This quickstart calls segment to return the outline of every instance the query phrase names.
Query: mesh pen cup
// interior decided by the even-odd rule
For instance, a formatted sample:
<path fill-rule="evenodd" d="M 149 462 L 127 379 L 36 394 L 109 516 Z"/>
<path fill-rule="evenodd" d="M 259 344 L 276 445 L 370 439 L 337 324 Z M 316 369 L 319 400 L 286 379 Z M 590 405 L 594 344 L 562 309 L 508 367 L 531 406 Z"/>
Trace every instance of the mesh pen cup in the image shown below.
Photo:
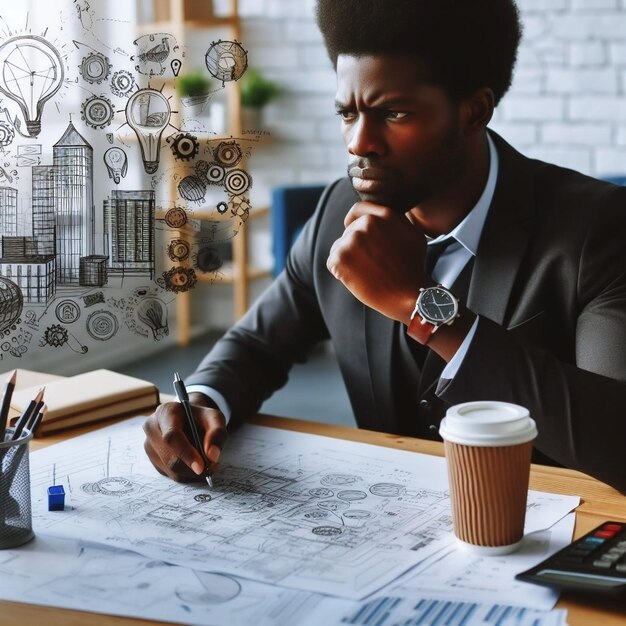
<path fill-rule="evenodd" d="M 19 439 L 15 441 L 5 441 L 0 444 L 0 549 L 6 549 L 16 547 L 25 543 L 33 538 L 29 461 L 28 447 L 33 434 L 25 428 Z M 14 430 L 9 428 L 6 433 L 10 437 Z"/>
<path fill-rule="evenodd" d="M 463 403 L 449 408 L 440 426 L 440 434 L 443 439 L 449 479 L 454 533 L 463 546 L 471 552 L 484 555 L 506 554 L 517 550 L 523 538 L 532 448 L 537 432 L 535 422 L 530 418 L 528 410 L 518 405 L 493 401 Z"/>

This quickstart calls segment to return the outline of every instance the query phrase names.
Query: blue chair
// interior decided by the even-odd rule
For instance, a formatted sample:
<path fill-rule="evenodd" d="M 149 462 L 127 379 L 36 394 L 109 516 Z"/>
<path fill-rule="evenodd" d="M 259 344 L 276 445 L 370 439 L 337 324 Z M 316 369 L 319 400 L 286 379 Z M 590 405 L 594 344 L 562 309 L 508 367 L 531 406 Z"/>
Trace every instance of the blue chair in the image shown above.
<path fill-rule="evenodd" d="M 277 276 L 284 268 L 289 251 L 305 223 L 314 212 L 325 185 L 316 185 L 304 186 L 295 185 L 275 187 L 272 191 L 271 202 L 271 220 L 272 244 L 274 259 L 274 266 L 273 275 Z"/>
<path fill-rule="evenodd" d="M 603 180 L 605 180 L 614 184 L 619 185 L 626 186 L 626 175 L 622 176 L 612 176 L 604 177 Z"/>

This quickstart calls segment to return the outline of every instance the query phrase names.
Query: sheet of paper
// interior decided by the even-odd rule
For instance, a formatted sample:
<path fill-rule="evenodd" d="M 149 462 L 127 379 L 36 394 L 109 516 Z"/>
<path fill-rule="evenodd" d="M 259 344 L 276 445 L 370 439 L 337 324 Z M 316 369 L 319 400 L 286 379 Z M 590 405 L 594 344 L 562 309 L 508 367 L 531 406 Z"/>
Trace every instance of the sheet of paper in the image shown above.
<path fill-rule="evenodd" d="M 126 551 L 84 544 L 74 541 L 38 535 L 34 541 L 19 549 L 0 551 L 0 598 L 19 602 L 161 621 L 214 626 L 281 626 L 296 624 L 300 626 L 341 626 L 347 624 L 366 625 L 377 624 L 381 626 L 401 623 L 456 626 L 522 626 L 529 623 L 538 626 L 559 626 L 563 623 L 564 611 L 549 613 L 490 603 L 461 602 L 430 598 L 422 593 L 414 593 L 410 600 L 395 596 L 382 596 L 367 602 L 352 601 L 260 583 L 216 572 L 200 572 L 148 559 Z"/>
<path fill-rule="evenodd" d="M 453 541 L 443 545 L 440 551 L 377 593 L 376 596 L 393 596 L 412 599 L 417 595 L 426 595 L 433 598 L 461 601 L 491 603 L 496 597 L 499 603 L 549 611 L 558 601 L 558 593 L 549 588 L 516 580 L 515 575 L 532 567 L 571 542 L 575 523 L 575 515 L 571 512 L 551 528 L 526 535 L 519 550 L 510 555 L 485 557 L 474 555 L 462 549 Z"/>
<path fill-rule="evenodd" d="M 368 626 L 539 626 L 566 626 L 567 611 L 563 609 L 555 609 L 548 611 L 541 611 L 534 609 L 497 603 L 482 604 L 475 602 L 464 602 L 449 600 L 433 599 L 420 593 L 409 599 L 392 596 L 378 598 L 363 604 L 356 610 L 344 616 L 339 623 L 343 625 Z"/>
<path fill-rule="evenodd" d="M 140 417 L 35 452 L 30 459 L 35 532 L 81 539 L 130 550 L 148 557 L 205 571 L 216 571 L 268 583 L 355 599 L 364 598 L 440 549 L 437 542 L 451 535 L 451 521 L 444 459 L 435 457 L 248 424 L 231 437 L 220 461 L 222 468 L 215 476 L 215 488 L 178 484 L 160 475 L 150 466 L 143 451 L 143 434 Z M 528 532 L 552 525 L 579 503 L 577 498 L 530 492 L 527 525 Z M 63 484 L 71 506 L 64 512 L 47 512 L 46 487 L 52 484 Z"/>

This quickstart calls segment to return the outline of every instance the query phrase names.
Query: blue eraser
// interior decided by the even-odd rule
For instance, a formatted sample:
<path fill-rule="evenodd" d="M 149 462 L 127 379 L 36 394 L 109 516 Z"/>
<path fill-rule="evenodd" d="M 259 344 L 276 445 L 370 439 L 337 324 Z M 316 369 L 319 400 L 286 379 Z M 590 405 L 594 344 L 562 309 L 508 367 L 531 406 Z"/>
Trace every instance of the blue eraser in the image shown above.
<path fill-rule="evenodd" d="M 63 511 L 65 503 L 65 493 L 64 489 L 62 485 L 56 485 L 48 487 L 48 511 Z"/>

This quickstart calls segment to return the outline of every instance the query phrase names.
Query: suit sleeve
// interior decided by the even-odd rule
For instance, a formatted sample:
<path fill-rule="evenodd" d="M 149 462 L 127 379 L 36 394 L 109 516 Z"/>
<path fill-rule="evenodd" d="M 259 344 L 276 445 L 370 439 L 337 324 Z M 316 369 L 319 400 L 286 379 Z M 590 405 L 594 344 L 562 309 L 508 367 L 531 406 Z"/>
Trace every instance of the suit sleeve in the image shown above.
<path fill-rule="evenodd" d="M 436 394 L 451 404 L 487 398 L 512 402 L 526 406 L 537 423 L 539 433 L 535 447 L 562 465 L 587 473 L 626 493 L 626 253 L 623 247 L 626 235 L 626 206 L 621 202 L 601 212 L 585 238 L 580 251 L 577 282 L 577 301 L 570 304 L 578 312 L 573 343 L 567 350 L 572 356 L 570 363 L 548 351 L 527 345 L 516 339 L 513 333 L 483 317 L 479 318 L 475 335 L 463 362 L 453 380 L 441 380 Z"/>
<path fill-rule="evenodd" d="M 329 336 L 319 306 L 314 286 L 313 267 L 318 232 L 321 219 L 334 185 L 331 185 L 323 194 L 314 215 L 306 224 L 288 256 L 285 269 L 238 322 L 220 339 L 202 361 L 196 371 L 185 380 L 187 385 L 201 384 L 215 389 L 224 397 L 230 408 L 231 416 L 230 424 L 236 424 L 257 412 L 261 405 L 272 393 L 286 384 L 291 366 L 296 362 L 303 362 L 315 344 Z"/>

